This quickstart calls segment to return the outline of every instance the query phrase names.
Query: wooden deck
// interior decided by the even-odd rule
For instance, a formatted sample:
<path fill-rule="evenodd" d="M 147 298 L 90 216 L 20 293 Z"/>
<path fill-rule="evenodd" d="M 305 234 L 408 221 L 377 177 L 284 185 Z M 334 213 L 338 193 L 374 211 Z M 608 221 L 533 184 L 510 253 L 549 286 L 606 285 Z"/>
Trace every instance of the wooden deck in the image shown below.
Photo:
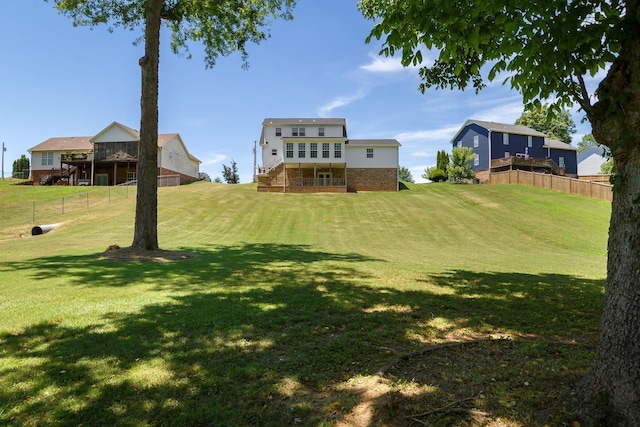
<path fill-rule="evenodd" d="M 546 159 L 521 156 L 510 156 L 493 160 L 491 162 L 491 171 L 494 172 L 508 170 L 523 170 L 550 173 L 556 175 L 565 176 L 565 169 L 559 166 L 551 159 Z"/>

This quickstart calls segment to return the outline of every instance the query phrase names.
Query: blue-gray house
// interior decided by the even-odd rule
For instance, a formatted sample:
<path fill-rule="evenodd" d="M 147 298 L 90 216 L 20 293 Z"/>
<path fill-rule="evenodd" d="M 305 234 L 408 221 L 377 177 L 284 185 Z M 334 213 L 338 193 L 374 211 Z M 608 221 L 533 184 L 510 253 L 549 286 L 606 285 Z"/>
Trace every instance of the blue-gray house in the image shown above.
<path fill-rule="evenodd" d="M 467 120 L 451 141 L 452 145 L 470 147 L 476 155 L 473 167 L 477 177 L 482 180 L 489 180 L 489 173 L 513 169 L 519 169 L 577 177 L 577 149 L 568 144 L 548 138 L 545 134 L 524 126 L 503 124 L 477 120 Z"/>

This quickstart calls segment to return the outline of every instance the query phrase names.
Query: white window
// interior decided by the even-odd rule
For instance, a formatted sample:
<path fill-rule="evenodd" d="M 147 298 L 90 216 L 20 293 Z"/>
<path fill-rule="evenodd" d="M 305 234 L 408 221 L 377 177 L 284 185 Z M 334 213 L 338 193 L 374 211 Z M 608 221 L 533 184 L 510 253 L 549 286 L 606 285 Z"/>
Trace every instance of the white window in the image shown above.
<path fill-rule="evenodd" d="M 301 158 L 305 158 L 306 154 L 306 144 L 304 143 L 299 143 L 298 146 L 298 157 Z"/>
<path fill-rule="evenodd" d="M 294 150 L 293 143 L 286 143 L 286 157 L 289 158 L 293 158 L 293 154 Z"/>
<path fill-rule="evenodd" d="M 318 127 L 318 136 L 322 137 L 325 136 L 325 129 L 324 127 L 320 127 L 319 129 Z"/>
<path fill-rule="evenodd" d="M 528 140 L 527 143 L 529 148 L 532 148 L 532 136 L 528 136 Z"/>
<path fill-rule="evenodd" d="M 53 165 L 53 152 L 43 152 L 42 155 L 42 165 Z"/>
<path fill-rule="evenodd" d="M 310 143 L 310 157 L 313 158 L 317 158 L 318 156 L 318 151 L 317 143 Z"/>
<path fill-rule="evenodd" d="M 474 166 L 479 166 L 479 156 L 476 154 L 474 158 Z"/>
<path fill-rule="evenodd" d="M 510 153 L 509 151 L 505 151 L 504 156 L 506 158 L 510 157 Z"/>
<path fill-rule="evenodd" d="M 303 127 L 299 128 L 299 136 L 305 136 L 306 134 L 305 128 L 301 128 Z"/>
<path fill-rule="evenodd" d="M 509 134 L 507 133 L 503 133 L 503 145 L 509 145 Z"/>
<path fill-rule="evenodd" d="M 272 156 L 277 156 L 277 149 L 272 149 L 271 152 Z"/>
<path fill-rule="evenodd" d="M 127 172 L 127 181 L 135 181 L 136 179 L 136 172 Z"/>
<path fill-rule="evenodd" d="M 299 128 L 295 127 L 293 128 L 292 129 L 292 136 L 298 136 Z"/>
<path fill-rule="evenodd" d="M 325 158 L 329 158 L 330 156 L 330 144 L 328 143 L 322 143 L 322 157 Z"/>
<path fill-rule="evenodd" d="M 341 158 L 341 143 L 334 143 L 334 157 L 337 158 Z"/>
<path fill-rule="evenodd" d="M 275 129 L 275 136 L 281 136 L 282 134 L 282 129 L 278 127 L 276 128 Z"/>
<path fill-rule="evenodd" d="M 374 150 L 371 148 L 367 148 L 366 151 L 366 157 L 369 158 L 373 158 L 374 156 Z"/>
<path fill-rule="evenodd" d="M 473 146 L 475 147 L 479 147 L 479 135 L 475 135 L 473 138 Z"/>
<path fill-rule="evenodd" d="M 563 157 L 559 157 L 558 164 L 559 167 L 565 167 L 565 158 Z"/>

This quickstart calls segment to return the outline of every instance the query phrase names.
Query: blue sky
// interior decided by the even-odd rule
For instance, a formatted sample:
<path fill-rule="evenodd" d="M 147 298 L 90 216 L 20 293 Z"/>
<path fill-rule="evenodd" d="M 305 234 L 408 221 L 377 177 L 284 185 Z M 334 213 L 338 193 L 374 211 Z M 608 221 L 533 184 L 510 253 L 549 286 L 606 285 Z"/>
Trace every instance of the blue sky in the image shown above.
<path fill-rule="evenodd" d="M 249 71 L 242 70 L 240 55 L 220 58 L 213 69 L 205 69 L 201 48 L 193 46 L 191 60 L 170 53 L 167 28 L 163 29 L 160 64 L 159 129 L 161 133 L 179 133 L 191 153 L 202 161 L 201 170 L 214 178 L 221 175 L 222 165 L 237 161 L 242 182 L 251 182 L 253 170 L 253 147 L 260 134 L 262 120 L 267 117 L 345 117 L 350 138 L 396 138 L 401 143 L 400 164 L 409 168 L 417 183 L 426 167 L 434 166 L 437 150 L 450 150 L 449 141 L 468 118 L 512 124 L 523 112 L 522 97 L 499 80 L 492 83 L 478 94 L 473 91 L 430 90 L 423 94 L 419 93 L 417 70 L 402 68 L 397 60 L 378 56 L 380 42 L 364 43 L 373 23 L 364 19 L 358 10 L 356 0 L 299 0 L 292 21 L 276 21 L 270 28 L 271 38 L 258 45 L 249 45 Z M 51 137 L 94 135 L 115 121 L 139 130 L 140 114 L 140 72 L 138 61 L 144 46 L 132 44 L 142 32 L 117 29 L 110 34 L 105 27 L 73 27 L 70 19 L 61 15 L 43 0 L 1 0 L 0 5 L 0 48 L 3 56 L 0 71 L 0 141 L 6 144 L 4 176 L 10 176 L 12 163 L 31 147 Z M 573 138 L 574 145 L 591 129 L 589 123 L 581 123 L 583 113 L 571 111 L 578 129 Z M 597 78 L 590 82 L 592 90 L 596 86 Z"/>

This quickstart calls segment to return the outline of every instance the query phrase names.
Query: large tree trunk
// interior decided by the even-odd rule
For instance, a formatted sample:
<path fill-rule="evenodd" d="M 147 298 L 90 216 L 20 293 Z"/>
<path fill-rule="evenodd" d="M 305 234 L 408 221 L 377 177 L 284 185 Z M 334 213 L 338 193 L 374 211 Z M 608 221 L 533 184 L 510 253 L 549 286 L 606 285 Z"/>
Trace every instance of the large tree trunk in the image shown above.
<path fill-rule="evenodd" d="M 589 423 L 609 425 L 640 426 L 640 29 L 636 23 L 626 32 L 629 36 L 598 91 L 599 101 L 589 115 L 595 138 L 612 149 L 615 167 L 614 190 L 608 245 L 607 277 L 600 335 L 593 366 L 579 386 L 579 412 Z M 636 16 L 634 10 L 626 13 Z"/>
<path fill-rule="evenodd" d="M 140 59 L 142 79 L 140 143 L 137 183 L 137 194 L 134 239 L 131 247 L 140 250 L 158 250 L 157 225 L 157 181 L 158 169 L 157 165 L 158 141 L 158 85 L 160 32 L 163 0 L 148 0 L 146 4 L 145 21 L 145 56 Z"/>

